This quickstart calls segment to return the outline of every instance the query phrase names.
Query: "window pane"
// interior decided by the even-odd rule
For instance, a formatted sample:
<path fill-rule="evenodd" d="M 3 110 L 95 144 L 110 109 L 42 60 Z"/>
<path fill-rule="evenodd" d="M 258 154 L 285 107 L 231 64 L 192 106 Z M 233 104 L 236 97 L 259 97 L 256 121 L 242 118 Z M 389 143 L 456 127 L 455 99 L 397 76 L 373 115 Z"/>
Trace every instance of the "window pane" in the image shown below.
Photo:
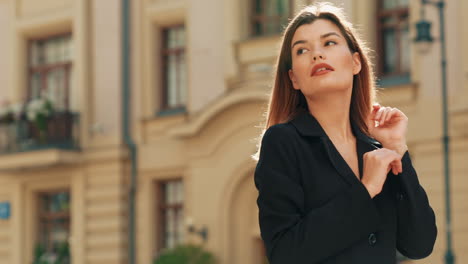
<path fill-rule="evenodd" d="M 398 3 L 399 1 L 398 6 L 401 7 L 407 7 L 409 3 L 408 0 L 399 0 Z"/>
<path fill-rule="evenodd" d="M 262 2 L 266 0 L 254 0 L 254 6 L 255 14 L 261 14 L 263 13 L 263 9 Z"/>
<path fill-rule="evenodd" d="M 175 197 L 176 197 L 175 199 L 178 204 L 183 203 L 183 185 L 182 181 L 177 181 L 176 183 L 175 194 L 176 192 Z"/>
<path fill-rule="evenodd" d="M 168 105 L 169 107 L 177 105 L 177 73 L 176 71 L 177 67 L 176 62 L 176 58 L 173 54 L 168 57 L 167 78 L 167 99 Z"/>
<path fill-rule="evenodd" d="M 55 109 L 60 110 L 64 110 L 66 107 L 66 80 L 65 75 L 66 73 L 64 68 L 58 68 L 48 72 L 47 77 L 47 83 L 46 94 L 47 98 L 51 99 L 53 103 Z"/>
<path fill-rule="evenodd" d="M 72 60 L 73 56 L 73 42 L 71 38 L 72 37 L 66 37 L 64 43 L 64 61 L 68 61 Z"/>
<path fill-rule="evenodd" d="M 69 68 L 68 75 L 68 79 L 65 81 L 68 82 L 68 86 L 69 96 L 68 100 L 69 108 L 72 111 L 78 111 L 79 108 L 77 100 L 72 100 L 70 99 L 75 97 L 73 95 L 78 93 L 78 91 L 75 91 L 73 78 L 73 66 L 70 66 Z"/>
<path fill-rule="evenodd" d="M 34 72 L 31 73 L 29 86 L 30 92 L 30 99 L 38 98 L 44 95 L 53 100 L 54 108 L 61 110 L 65 110 L 68 105 L 67 97 L 70 79 L 66 77 L 71 67 L 63 64 L 64 63 L 69 63 L 71 58 L 71 38 L 70 34 L 65 36 L 53 37 L 48 39 L 32 41 L 29 51 L 31 55 L 30 66 L 34 68 Z"/>
<path fill-rule="evenodd" d="M 31 44 L 30 54 L 30 58 L 31 66 L 35 66 L 39 64 L 40 62 L 40 47 L 38 43 L 36 42 L 35 42 Z"/>
<path fill-rule="evenodd" d="M 179 244 L 184 242 L 184 226 L 185 228 L 184 221 L 184 217 L 183 210 L 179 210 L 177 216 L 177 234 L 178 238 L 177 243 L 179 243 Z"/>
<path fill-rule="evenodd" d="M 383 8 L 386 9 L 390 9 L 406 7 L 408 6 L 408 0 L 383 0 Z"/>
<path fill-rule="evenodd" d="M 277 12 L 278 15 L 283 16 L 287 16 L 289 13 L 289 2 L 286 0 L 276 0 Z"/>
<path fill-rule="evenodd" d="M 410 45 L 409 30 L 407 25 L 403 28 L 401 32 L 400 38 L 401 58 L 401 71 L 404 72 L 409 72 L 410 70 Z"/>
<path fill-rule="evenodd" d="M 70 195 L 68 191 L 61 192 L 41 194 L 39 197 L 40 204 L 39 219 L 38 218 L 39 227 L 37 236 L 39 241 L 46 251 L 47 254 L 51 256 L 56 256 L 61 253 L 66 254 L 63 250 L 68 250 L 68 242 L 70 234 L 70 218 L 69 213 L 70 199 Z M 67 258 L 63 263 L 69 263 Z M 64 255 L 65 259 L 69 256 Z"/>
<path fill-rule="evenodd" d="M 176 45 L 176 32 L 173 30 L 171 29 L 167 31 L 167 47 L 170 48 L 174 48 Z"/>
<path fill-rule="evenodd" d="M 56 42 L 58 42 L 57 46 L 57 59 L 59 62 L 63 62 L 67 61 L 66 54 L 65 56 L 66 52 L 67 41 L 65 38 L 61 38 Z"/>
<path fill-rule="evenodd" d="M 279 10 L 280 10 L 279 14 L 281 15 L 280 21 L 280 25 L 279 32 L 280 32 L 287 26 L 289 14 L 290 14 L 290 6 L 289 1 L 281 0 L 277 0 L 279 1 L 279 5 L 281 6 Z"/>
<path fill-rule="evenodd" d="M 68 221 L 64 219 L 58 219 L 53 221 L 53 225 L 51 235 L 51 241 L 53 244 L 57 244 L 65 242 L 69 241 L 68 240 L 69 234 Z"/>
<path fill-rule="evenodd" d="M 263 31 L 262 30 L 262 23 L 259 22 L 259 21 L 255 21 L 257 22 L 254 22 L 253 34 L 256 35 L 261 35 Z"/>
<path fill-rule="evenodd" d="M 51 212 L 53 213 L 60 212 L 64 212 L 69 210 L 69 206 L 70 202 L 69 192 L 59 192 L 61 193 L 48 194 L 44 200 L 47 204 L 46 209 L 47 207 L 47 212 Z"/>
<path fill-rule="evenodd" d="M 279 6 L 277 4 L 279 4 L 280 0 L 263 0 L 267 2 L 266 7 L 266 11 L 264 15 L 268 16 L 269 17 L 275 16 L 279 14 L 278 12 L 278 8 Z M 276 4 L 275 3 L 273 2 L 276 2 Z"/>
<path fill-rule="evenodd" d="M 55 55 L 56 57 L 55 50 L 54 40 L 53 42 L 52 40 L 50 41 L 45 42 L 45 64 L 51 64 L 55 63 Z"/>
<path fill-rule="evenodd" d="M 41 78 L 40 74 L 36 72 L 32 74 L 30 82 L 30 89 L 31 93 L 30 95 L 31 99 L 37 98 L 40 97 L 41 85 Z"/>
<path fill-rule="evenodd" d="M 398 0 L 383 0 L 383 8 L 386 9 L 391 9 L 395 8 Z"/>
<path fill-rule="evenodd" d="M 165 79 L 166 99 L 166 107 L 171 108 L 179 106 L 185 102 L 185 96 L 186 98 L 185 89 L 186 75 L 184 50 L 186 39 L 184 26 L 170 28 L 165 31 L 166 41 L 165 39 L 166 47 L 165 54 L 166 68 Z"/>
<path fill-rule="evenodd" d="M 184 47 L 185 45 L 185 28 L 183 27 L 179 27 L 177 30 L 177 44 L 176 42 L 177 47 Z"/>
<path fill-rule="evenodd" d="M 382 18 L 382 25 L 385 27 L 391 27 L 396 25 L 397 23 L 398 22 L 396 17 L 394 16 L 387 16 L 389 17 Z"/>
<path fill-rule="evenodd" d="M 163 220 L 162 227 L 162 235 L 163 239 L 162 243 L 162 247 L 166 248 L 170 248 L 175 246 L 183 241 L 184 237 L 184 229 L 185 227 L 183 219 L 184 218 L 183 207 L 183 184 L 182 180 L 176 180 L 172 181 L 166 182 L 161 185 L 163 192 L 163 205 L 161 213 L 161 216 Z"/>
<path fill-rule="evenodd" d="M 71 51 L 72 45 L 71 36 L 64 36 L 49 38 L 51 39 L 33 41 L 30 46 L 30 56 L 31 66 L 45 65 L 49 64 L 53 64 L 61 62 L 67 62 L 71 60 Z"/>
<path fill-rule="evenodd" d="M 185 53 L 180 54 L 179 69 L 179 104 L 185 105 L 187 101 L 187 89 L 186 72 L 186 68 Z"/>
<path fill-rule="evenodd" d="M 396 46 L 395 33 L 394 29 L 386 29 L 388 30 L 384 30 L 383 34 L 384 42 L 384 73 L 391 73 L 396 71 Z"/>
<path fill-rule="evenodd" d="M 174 190 L 172 182 L 169 182 L 165 184 L 165 200 L 167 205 L 170 205 L 174 203 L 174 198 L 173 200 L 174 195 L 173 194 Z"/>
<path fill-rule="evenodd" d="M 166 228 L 167 226 L 166 235 L 166 242 L 167 247 L 172 248 L 174 245 L 174 228 L 175 230 L 174 221 L 175 219 L 173 210 L 168 210 L 166 216 Z"/>

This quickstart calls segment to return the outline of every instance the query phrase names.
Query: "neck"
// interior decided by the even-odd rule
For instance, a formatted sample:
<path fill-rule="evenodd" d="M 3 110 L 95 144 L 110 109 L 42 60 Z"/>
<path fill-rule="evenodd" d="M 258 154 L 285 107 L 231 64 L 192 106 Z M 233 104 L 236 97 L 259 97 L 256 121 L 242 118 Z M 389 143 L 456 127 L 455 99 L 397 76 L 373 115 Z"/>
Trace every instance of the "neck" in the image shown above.
<path fill-rule="evenodd" d="M 328 136 L 332 141 L 344 143 L 352 142 L 355 138 L 352 131 L 350 119 L 350 101 L 351 95 L 348 91 L 346 95 L 342 94 L 344 93 L 329 94 L 315 98 L 307 98 L 307 101 L 310 113 L 316 118 Z"/>

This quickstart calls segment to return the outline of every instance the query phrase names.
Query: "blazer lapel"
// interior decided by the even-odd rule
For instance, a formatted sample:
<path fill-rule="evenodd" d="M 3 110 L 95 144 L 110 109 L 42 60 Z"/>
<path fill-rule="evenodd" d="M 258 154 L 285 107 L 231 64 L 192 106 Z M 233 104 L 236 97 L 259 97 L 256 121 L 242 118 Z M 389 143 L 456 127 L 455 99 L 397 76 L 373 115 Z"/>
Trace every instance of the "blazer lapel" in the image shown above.
<path fill-rule="evenodd" d="M 355 184 L 359 181 L 358 179 L 354 174 L 354 173 L 341 155 L 328 137 L 322 137 L 322 142 L 326 150 L 328 156 L 332 164 L 340 175 L 347 183 L 351 185 Z"/>
<path fill-rule="evenodd" d="M 372 138 L 366 135 L 352 122 L 352 127 L 357 140 L 357 150 L 359 166 L 360 175 L 362 176 L 363 172 L 363 155 L 366 153 L 382 147 L 380 143 Z"/>
<path fill-rule="evenodd" d="M 317 120 L 308 112 L 300 113 L 296 118 L 294 118 L 291 122 L 303 136 L 318 137 L 321 139 L 321 142 L 326 151 L 328 157 L 331 163 L 341 177 L 350 185 L 355 184 L 360 181 L 354 173 L 328 137 L 323 129 Z M 362 145 L 357 143 L 358 155 L 359 166 L 360 170 L 360 174 L 362 175 L 362 156 L 365 152 L 370 151 L 371 145 L 367 144 Z M 359 137 L 365 136 L 364 134 L 360 133 Z"/>

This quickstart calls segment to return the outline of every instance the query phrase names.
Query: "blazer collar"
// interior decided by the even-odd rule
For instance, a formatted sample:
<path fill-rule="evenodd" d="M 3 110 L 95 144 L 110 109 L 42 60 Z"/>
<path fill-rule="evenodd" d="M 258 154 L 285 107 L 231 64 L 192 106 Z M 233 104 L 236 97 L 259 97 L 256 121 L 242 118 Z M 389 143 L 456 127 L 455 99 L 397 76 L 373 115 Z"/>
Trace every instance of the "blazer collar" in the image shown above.
<path fill-rule="evenodd" d="M 320 124 L 314 116 L 308 112 L 304 111 L 299 114 L 293 119 L 290 121 L 296 128 L 300 134 L 304 136 L 319 137 L 324 137 L 328 138 L 328 136 Z M 351 126 L 356 138 L 369 144 L 376 145 L 380 145 L 380 143 L 374 139 L 368 136 L 361 131 L 355 122 L 351 121 Z"/>
<path fill-rule="evenodd" d="M 347 182 L 351 185 L 359 182 L 358 177 L 353 172 L 331 141 L 315 117 L 308 112 L 304 112 L 296 116 L 291 122 L 302 136 L 316 137 L 320 138 L 325 149 L 328 157 L 337 171 L 343 178 Z M 362 176 L 363 170 L 363 154 L 378 148 L 379 143 L 362 132 L 354 122 L 351 122 L 352 128 L 357 140 L 357 148 L 359 172 L 360 176 Z"/>

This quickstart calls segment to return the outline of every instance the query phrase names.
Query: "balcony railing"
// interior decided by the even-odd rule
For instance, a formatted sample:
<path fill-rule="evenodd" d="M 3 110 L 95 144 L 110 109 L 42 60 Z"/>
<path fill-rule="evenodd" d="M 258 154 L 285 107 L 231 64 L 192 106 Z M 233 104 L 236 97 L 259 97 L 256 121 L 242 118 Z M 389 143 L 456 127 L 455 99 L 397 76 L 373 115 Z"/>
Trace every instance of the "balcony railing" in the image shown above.
<path fill-rule="evenodd" d="M 58 149 L 75 150 L 79 148 L 79 114 L 66 111 L 64 112 L 54 112 L 46 121 L 47 125 L 45 131 L 40 131 L 33 121 L 22 120 L 6 123 L 0 123 L 0 155 L 21 152 L 54 148 Z"/>

